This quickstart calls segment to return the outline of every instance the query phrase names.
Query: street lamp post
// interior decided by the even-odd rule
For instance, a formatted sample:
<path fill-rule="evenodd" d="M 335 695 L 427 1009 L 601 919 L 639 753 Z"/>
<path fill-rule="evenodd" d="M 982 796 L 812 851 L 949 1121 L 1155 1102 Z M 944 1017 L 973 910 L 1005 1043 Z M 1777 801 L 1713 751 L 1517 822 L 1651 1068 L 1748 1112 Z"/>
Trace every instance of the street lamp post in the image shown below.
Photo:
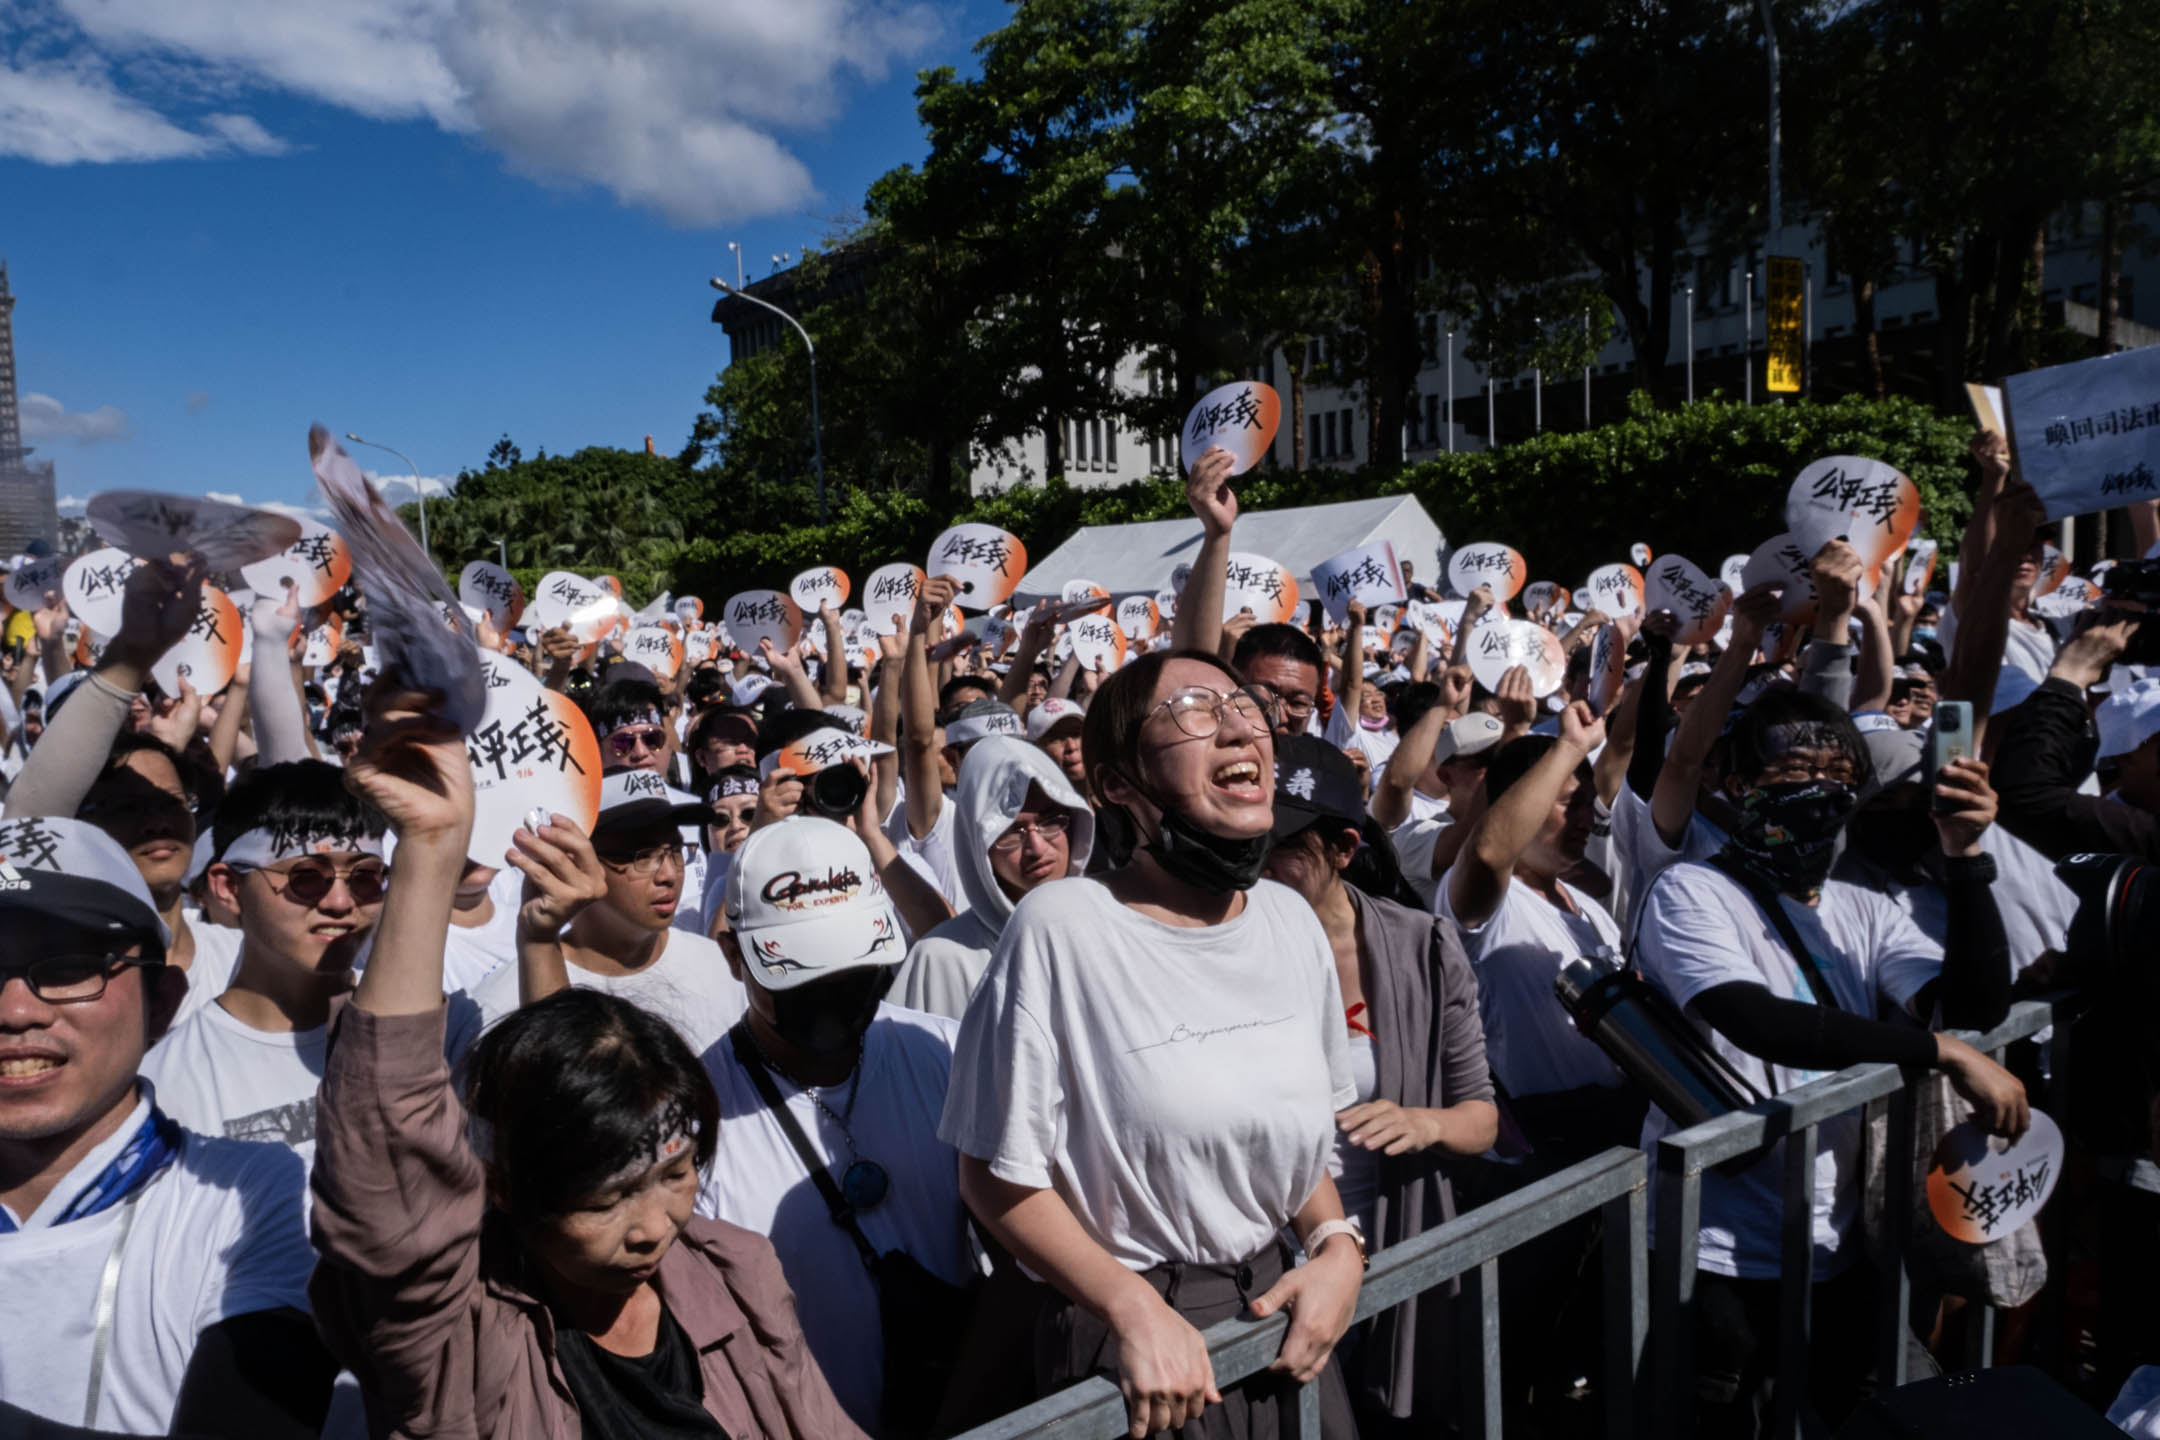
<path fill-rule="evenodd" d="M 507 554 L 507 536 L 498 536 L 494 537 L 499 547 L 500 566 L 507 572 L 509 568 Z"/>
<path fill-rule="evenodd" d="M 813 460 L 819 521 L 822 525 L 827 519 L 826 488 L 822 460 L 821 430 L 818 403 L 814 344 L 804 327 L 789 313 L 741 288 L 729 285 L 717 276 L 709 281 L 713 288 L 758 306 L 778 316 L 794 329 L 804 342 L 809 364 L 809 392 L 813 437 Z"/>
<path fill-rule="evenodd" d="M 382 443 L 368 440 L 352 432 L 346 432 L 345 438 L 355 443 L 383 450 L 396 456 L 403 461 L 412 474 L 420 519 L 420 540 L 423 550 L 432 558 L 432 551 L 430 546 L 423 483 L 416 465 L 400 451 Z"/>
<path fill-rule="evenodd" d="M 1695 348 L 1693 344 L 1694 314 L 1694 287 L 1688 286 L 1685 293 L 1686 355 L 1686 382 L 1688 403 L 1692 403 L 1694 399 L 1694 368 Z"/>
<path fill-rule="evenodd" d="M 1455 333 L 1451 328 L 1447 333 L 1448 346 L 1447 351 L 1446 383 L 1447 389 L 1446 422 L 1447 451 L 1452 454 L 1455 450 L 1453 411 L 1455 401 L 1453 379 L 1454 341 Z"/>

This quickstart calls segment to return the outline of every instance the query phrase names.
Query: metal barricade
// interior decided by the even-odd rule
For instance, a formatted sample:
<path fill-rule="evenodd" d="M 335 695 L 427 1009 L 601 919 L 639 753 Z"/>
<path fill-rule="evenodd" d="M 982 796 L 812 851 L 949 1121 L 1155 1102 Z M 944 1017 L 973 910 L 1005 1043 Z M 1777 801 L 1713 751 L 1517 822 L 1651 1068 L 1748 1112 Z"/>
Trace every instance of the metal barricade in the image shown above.
<path fill-rule="evenodd" d="M 1819 1126 L 1856 1110 L 1888 1114 L 1881 1256 L 1885 1261 L 1878 1318 L 1877 1377 L 1884 1390 L 1908 1380 L 1906 1335 L 1911 1286 L 1903 1262 L 1913 1212 L 1918 1085 L 1892 1064 L 1869 1064 L 1838 1072 L 1751 1107 L 1665 1137 L 1656 1146 L 1657 1219 L 1653 1308 L 1657 1330 L 1651 1403 L 1653 1434 L 1680 1435 L 1691 1431 L 1695 1385 L 1693 1345 L 1703 1174 L 1728 1162 L 1759 1157 L 1783 1139 L 1797 1142 L 1785 1146 L 1780 1291 L 1780 1339 L 1772 1436 L 1797 1436 L 1808 1377 L 1813 1271 L 1812 1211 Z M 2057 1018 L 2054 1001 L 2027 1001 L 2014 1006 L 2006 1021 L 1983 1037 L 1963 1036 L 1978 1049 L 1999 1059 L 2008 1043 L 2035 1035 Z M 1993 1338 L 1993 1310 L 1983 1305 L 1976 1316 L 1968 1358 L 1977 1367 L 1986 1365 Z M 2057 1028 L 2050 1046 L 2050 1072 L 2059 1091 L 2065 1071 L 2066 1026 Z M 2059 1286 L 2059 1266 L 2052 1266 L 2049 1286 Z"/>
<path fill-rule="evenodd" d="M 1460 1276 L 1470 1374 L 1465 1395 L 1463 1433 L 1496 1439 L 1502 1435 L 1498 1272 L 1500 1255 L 1593 1212 L 1603 1210 L 1607 1341 L 1605 1385 L 1609 1436 L 1621 1440 L 1636 1434 L 1636 1382 L 1649 1319 L 1647 1258 L 1647 1161 L 1637 1150 L 1613 1149 L 1538 1181 L 1374 1256 L 1360 1294 L 1355 1319 L 1362 1321 Z M 1100 1377 L 1086 1380 L 966 1433 L 960 1440 L 1110 1440 L 1126 1433 L 1126 1405 L 1116 1384 Z M 1281 1314 L 1262 1321 L 1230 1319 L 1204 1334 L 1218 1385 L 1225 1387 L 1266 1369 L 1280 1349 L 1289 1318 Z M 1294 1440 L 1319 1440 L 1318 1394 L 1310 1384 L 1300 1387 Z"/>

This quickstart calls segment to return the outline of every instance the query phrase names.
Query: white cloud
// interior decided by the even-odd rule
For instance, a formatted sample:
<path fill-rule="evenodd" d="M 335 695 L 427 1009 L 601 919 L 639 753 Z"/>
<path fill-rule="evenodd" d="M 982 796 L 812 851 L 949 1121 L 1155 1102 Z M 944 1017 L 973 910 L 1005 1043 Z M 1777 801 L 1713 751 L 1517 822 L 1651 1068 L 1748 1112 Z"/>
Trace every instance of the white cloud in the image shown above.
<path fill-rule="evenodd" d="M 236 493 L 229 492 L 207 491 L 203 493 L 206 499 L 232 505 L 242 505 L 246 503 L 242 497 Z"/>
<path fill-rule="evenodd" d="M 431 498 L 446 496 L 452 493 L 457 479 L 453 476 L 421 476 L 416 492 L 415 476 L 408 472 L 386 474 L 363 470 L 363 473 L 393 505 L 408 503 L 419 493 Z"/>
<path fill-rule="evenodd" d="M 56 509 L 63 514 L 75 515 L 83 513 L 87 508 L 88 498 L 70 495 L 57 498 Z"/>
<path fill-rule="evenodd" d="M 79 446 L 130 439 L 132 435 L 131 423 L 126 413 L 110 403 L 86 412 L 70 412 L 59 400 L 39 392 L 27 392 L 19 398 L 20 425 L 24 440 L 35 445 L 69 439 Z"/>
<path fill-rule="evenodd" d="M 305 518 L 328 524 L 331 518 L 329 510 L 323 506 L 302 506 L 279 501 L 257 502 L 255 508 L 298 519 Z"/>
<path fill-rule="evenodd" d="M 21 139 L 0 104 L 0 149 L 47 161 L 180 158 L 215 153 L 270 154 L 286 147 L 231 104 L 251 89 L 277 89 L 381 120 L 425 120 L 448 132 L 472 134 L 521 173 L 546 183 L 598 185 L 622 200 L 684 224 L 706 224 L 806 205 L 815 193 L 808 170 L 789 148 L 790 135 L 831 121 L 850 83 L 881 78 L 893 63 L 919 51 L 939 29 L 930 0 L 370 0 L 45 0 L 80 37 L 76 70 L 94 70 L 113 136 L 100 145 L 72 139 L 68 125 L 49 121 Z M 186 125 L 102 82 L 106 62 L 158 80 L 160 91 L 219 96 L 220 111 Z"/>
<path fill-rule="evenodd" d="M 0 66 L 0 153 L 46 164 L 101 163 L 202 158 L 238 148 L 260 153 L 279 144 L 255 123 L 239 116 L 210 117 L 224 126 L 206 134 L 182 126 L 148 105 L 121 93 L 102 67 L 93 63 Z M 250 142 L 243 146 L 228 131 L 235 120 L 246 124 L 235 131 Z"/>

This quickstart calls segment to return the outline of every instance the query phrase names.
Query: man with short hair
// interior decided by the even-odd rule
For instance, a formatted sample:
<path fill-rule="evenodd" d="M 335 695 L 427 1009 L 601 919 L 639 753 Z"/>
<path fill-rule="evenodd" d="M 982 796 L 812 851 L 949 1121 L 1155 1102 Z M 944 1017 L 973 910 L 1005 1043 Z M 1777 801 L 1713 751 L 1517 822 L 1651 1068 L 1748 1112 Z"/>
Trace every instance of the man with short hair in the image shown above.
<path fill-rule="evenodd" d="M 0 955 L 0 1336 L 0 1433 L 28 1433 L 38 1416 L 63 1434 L 314 1436 L 323 1424 L 332 1370 L 305 1312 L 313 1257 L 305 1225 L 303 1166 L 288 1150 L 191 1134 L 166 1115 L 138 1069 L 185 994 L 184 977 L 164 964 L 166 931 L 136 866 L 110 837 L 78 820 L 31 817 L 0 822 L 0 914 L 12 938 Z"/>
<path fill-rule="evenodd" d="M 693 1050 L 701 1054 L 741 1016 L 746 998 L 713 940 L 673 923 L 686 895 L 682 827 L 705 824 L 712 817 L 707 807 L 645 769 L 609 773 L 602 781 L 600 811 L 590 838 L 558 815 L 537 831 L 520 828 L 509 862 L 528 878 L 518 924 L 519 964 L 500 969 L 469 993 L 487 1024 L 537 996 L 524 993 L 533 962 L 526 952 L 537 951 L 550 966 L 566 968 L 568 983 L 627 998 L 669 1020 Z M 568 887 L 560 904 L 542 905 L 536 878 L 545 874 Z"/>
<path fill-rule="evenodd" d="M 1237 643 L 1231 661 L 1268 710 L 1271 727 L 1277 735 L 1318 733 L 1324 659 L 1320 648 L 1305 631 L 1288 624 L 1272 623 L 1252 626 Z"/>

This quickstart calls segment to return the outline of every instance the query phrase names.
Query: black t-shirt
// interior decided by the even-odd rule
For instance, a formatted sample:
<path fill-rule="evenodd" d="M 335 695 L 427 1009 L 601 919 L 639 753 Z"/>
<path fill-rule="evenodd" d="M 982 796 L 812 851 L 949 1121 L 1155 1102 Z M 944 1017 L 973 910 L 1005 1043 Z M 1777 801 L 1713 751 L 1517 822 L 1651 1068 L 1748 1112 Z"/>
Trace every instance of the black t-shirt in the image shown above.
<path fill-rule="evenodd" d="M 663 1303 L 657 1341 L 650 1355 L 629 1358 L 605 1350 L 580 1331 L 558 1330 L 558 1358 L 579 1411 L 584 1440 L 727 1440 L 725 1429 L 703 1408 L 703 1380 L 696 1353 L 685 1331 Z"/>

